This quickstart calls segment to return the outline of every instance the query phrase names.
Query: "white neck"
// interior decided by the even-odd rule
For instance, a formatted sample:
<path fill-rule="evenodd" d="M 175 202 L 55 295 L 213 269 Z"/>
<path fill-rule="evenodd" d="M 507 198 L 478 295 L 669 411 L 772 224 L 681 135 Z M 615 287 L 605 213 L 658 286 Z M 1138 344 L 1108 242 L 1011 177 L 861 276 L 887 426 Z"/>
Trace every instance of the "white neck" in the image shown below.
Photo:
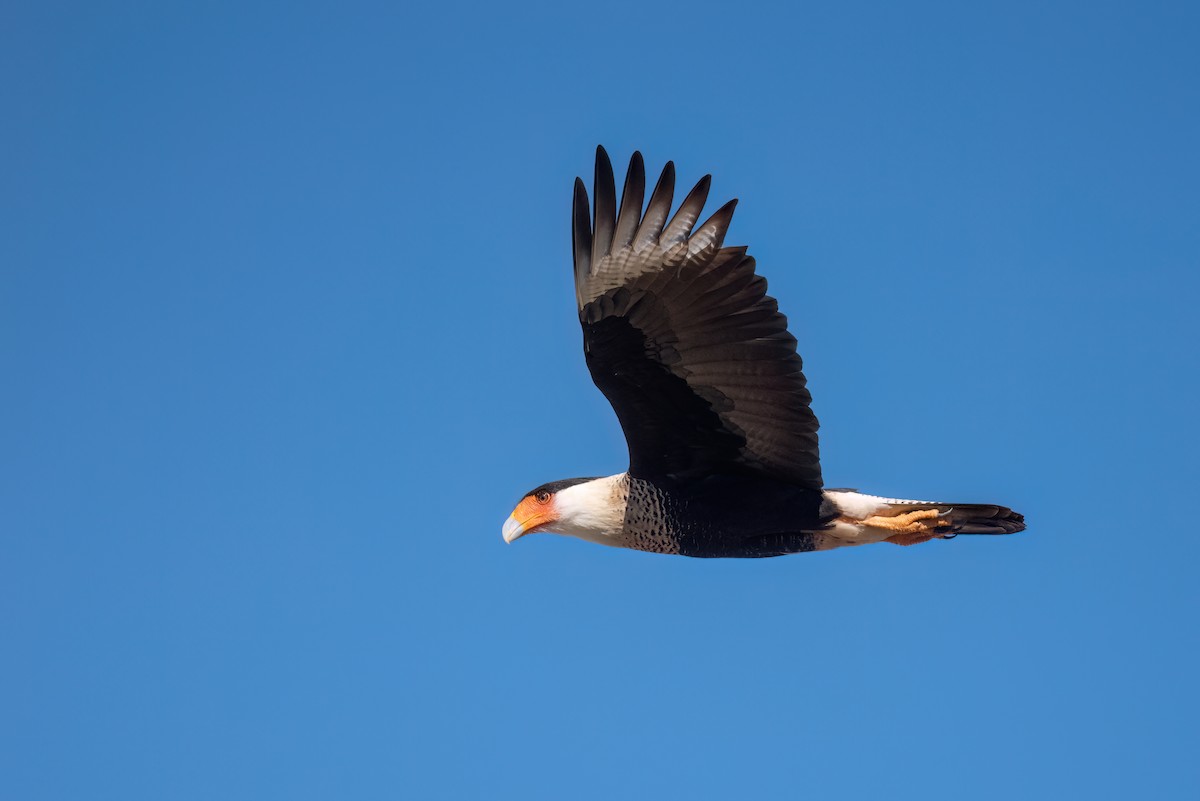
<path fill-rule="evenodd" d="M 626 473 L 622 473 L 567 487 L 555 494 L 555 509 L 558 519 L 550 528 L 551 531 L 576 537 L 602 544 L 617 545 L 619 536 L 623 529 L 627 495 L 625 484 Z"/>

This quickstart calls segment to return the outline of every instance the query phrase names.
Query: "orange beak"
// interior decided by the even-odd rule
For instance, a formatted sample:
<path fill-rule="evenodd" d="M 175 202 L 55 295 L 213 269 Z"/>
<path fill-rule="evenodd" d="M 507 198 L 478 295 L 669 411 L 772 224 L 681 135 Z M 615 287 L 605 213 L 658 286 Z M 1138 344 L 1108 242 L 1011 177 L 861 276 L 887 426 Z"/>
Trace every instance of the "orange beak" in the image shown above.
<path fill-rule="evenodd" d="M 520 502 L 506 521 L 502 531 L 505 541 L 510 544 L 526 534 L 534 532 L 552 523 L 556 518 L 553 513 L 553 501 L 546 503 L 540 503 L 532 496 L 528 496 Z"/>

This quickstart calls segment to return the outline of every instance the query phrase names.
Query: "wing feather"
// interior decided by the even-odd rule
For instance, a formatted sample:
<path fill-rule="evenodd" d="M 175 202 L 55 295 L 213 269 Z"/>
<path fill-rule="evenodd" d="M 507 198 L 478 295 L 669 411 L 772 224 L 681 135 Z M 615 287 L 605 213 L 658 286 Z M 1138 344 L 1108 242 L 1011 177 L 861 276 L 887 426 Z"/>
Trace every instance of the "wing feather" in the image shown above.
<path fill-rule="evenodd" d="M 673 162 L 668 161 L 653 191 L 635 238 L 635 249 L 641 251 L 648 247 L 658 244 L 672 204 L 675 178 Z"/>
<path fill-rule="evenodd" d="M 645 186 L 644 166 L 641 154 L 635 151 L 631 159 L 623 189 L 617 221 L 610 251 L 618 251 L 631 245 L 639 225 Z"/>
<path fill-rule="evenodd" d="M 574 188 L 572 230 L 572 238 L 575 272 L 575 283 L 577 288 L 577 303 L 582 306 L 584 301 L 579 294 L 578 289 L 586 280 L 591 265 L 592 233 L 589 221 L 589 206 L 586 188 L 582 179 L 576 178 Z"/>
<path fill-rule="evenodd" d="M 688 240 L 688 248 L 689 258 L 700 260 L 711 260 L 720 249 L 726 234 L 738 201 L 734 198 L 720 208 L 707 220 L 692 232 Z"/>
<path fill-rule="evenodd" d="M 703 208 L 710 190 L 711 180 L 711 175 L 705 175 L 693 188 L 685 198 L 676 213 L 664 229 L 660 238 L 660 244 L 669 247 L 686 241 Z"/>
<path fill-rule="evenodd" d="M 616 220 L 615 182 L 611 162 L 606 152 L 601 146 L 597 150 L 594 178 L 595 199 L 591 264 L 594 265 L 607 255 L 612 241 Z"/>

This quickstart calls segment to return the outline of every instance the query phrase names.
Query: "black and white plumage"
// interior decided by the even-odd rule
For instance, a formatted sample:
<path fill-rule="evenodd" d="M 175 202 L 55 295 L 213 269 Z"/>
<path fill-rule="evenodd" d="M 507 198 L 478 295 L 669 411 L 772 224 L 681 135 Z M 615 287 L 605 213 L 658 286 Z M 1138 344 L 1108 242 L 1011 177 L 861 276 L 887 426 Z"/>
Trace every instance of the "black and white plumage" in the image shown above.
<path fill-rule="evenodd" d="M 705 175 L 671 216 L 675 168 L 668 162 L 643 211 L 645 179 L 641 155 L 633 154 L 618 208 L 613 170 L 603 148 L 597 148 L 594 217 L 583 182 L 576 178 L 573 206 L 573 241 L 576 295 L 587 363 L 594 382 L 612 404 L 628 441 L 629 471 L 605 478 L 573 479 L 542 485 L 525 496 L 503 527 L 506 542 L 535 531 L 557 532 L 615 546 L 700 557 L 763 557 L 881 541 L 909 544 L 961 534 L 1009 534 L 1024 529 L 1023 517 L 1002 506 L 887 499 L 845 490 L 824 490 L 819 461 L 817 427 L 795 341 L 746 248 L 723 246 L 736 201 L 727 203 L 696 227 L 711 181 Z"/>

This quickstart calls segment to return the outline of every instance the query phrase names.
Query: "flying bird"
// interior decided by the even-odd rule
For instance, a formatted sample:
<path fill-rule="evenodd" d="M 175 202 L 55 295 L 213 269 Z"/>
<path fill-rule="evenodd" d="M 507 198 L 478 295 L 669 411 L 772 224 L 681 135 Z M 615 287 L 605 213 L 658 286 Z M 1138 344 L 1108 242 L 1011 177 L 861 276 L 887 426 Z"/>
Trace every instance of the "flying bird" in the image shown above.
<path fill-rule="evenodd" d="M 696 557 L 767 557 L 885 541 L 905 546 L 965 534 L 1009 534 L 1024 530 L 1023 516 L 1003 506 L 887 498 L 823 486 L 815 418 L 795 341 L 746 248 L 723 246 L 737 200 L 729 201 L 696 227 L 710 190 L 710 176 L 702 177 L 671 216 L 675 178 L 673 163 L 668 161 L 643 211 L 645 176 L 641 153 L 633 153 L 618 208 L 612 164 L 602 146 L 596 153 L 593 213 L 583 180 L 575 179 L 572 220 L 575 289 L 586 361 L 594 383 L 612 404 L 630 450 L 628 471 L 605 477 L 575 478 L 545 483 L 525 495 L 502 527 L 508 543 L 532 532 L 553 532 L 617 547 Z"/>

